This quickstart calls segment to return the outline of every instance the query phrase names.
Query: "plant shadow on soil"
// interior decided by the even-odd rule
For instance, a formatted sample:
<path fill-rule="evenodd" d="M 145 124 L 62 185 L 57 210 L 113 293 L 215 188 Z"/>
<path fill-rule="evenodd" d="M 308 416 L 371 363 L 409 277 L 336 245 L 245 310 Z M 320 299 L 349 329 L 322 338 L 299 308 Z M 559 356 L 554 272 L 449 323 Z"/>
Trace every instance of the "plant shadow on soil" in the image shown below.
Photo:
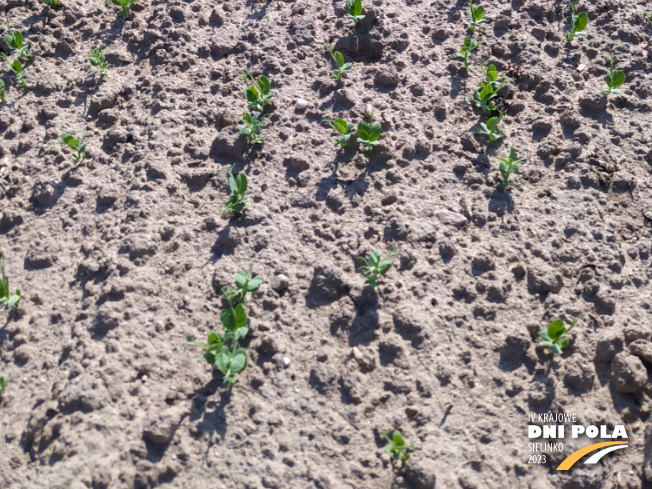
<path fill-rule="evenodd" d="M 227 422 L 225 410 L 231 399 L 232 392 L 230 389 L 221 391 L 219 403 L 208 399 L 220 389 L 225 389 L 222 374 L 215 369 L 212 370 L 212 378 L 209 383 L 195 390 L 192 396 L 192 402 L 189 418 L 191 422 L 201 419 L 196 428 L 203 433 L 208 433 L 211 439 L 216 432 L 223 440 L 227 430 Z"/>

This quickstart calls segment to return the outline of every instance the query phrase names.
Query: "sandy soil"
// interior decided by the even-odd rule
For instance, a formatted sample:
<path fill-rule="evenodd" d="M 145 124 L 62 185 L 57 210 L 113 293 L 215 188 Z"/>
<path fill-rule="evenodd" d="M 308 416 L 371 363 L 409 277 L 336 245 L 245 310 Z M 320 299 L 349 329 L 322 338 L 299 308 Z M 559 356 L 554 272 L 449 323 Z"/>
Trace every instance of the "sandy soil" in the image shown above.
<path fill-rule="evenodd" d="M 569 5 L 551 0 L 483 1 L 489 23 L 477 33 L 485 42 L 472 57 L 492 63 L 517 80 L 503 95 L 502 139 L 489 149 L 474 131 L 484 118 L 467 98 L 484 76 L 479 66 L 466 72 L 454 54 L 467 35 L 465 2 L 363 0 L 367 16 L 356 31 L 345 17 L 344 1 L 141 0 L 126 21 L 102 1 L 63 0 L 66 7 L 55 12 L 34 0 L 5 0 L 0 8 L 32 47 L 26 90 L 11 80 L 6 64 L 0 73 L 7 84 L 7 104 L 0 105 L 0 246 L 12 287 L 21 287 L 25 297 L 16 313 L 1 312 L 0 374 L 12 377 L 0 404 L 0 486 L 4 488 L 252 488 L 351 489 L 414 488 L 640 489 L 652 487 L 652 358 L 651 217 L 652 207 L 652 24 L 643 20 L 646 1 L 598 0 L 578 5 L 590 15 L 586 38 L 566 45 Z M 546 464 L 528 464 L 527 412 L 573 412 L 585 423 L 627 426 L 630 447 L 567 473 L 554 471 L 563 457 L 551 453 Z M 265 282 L 247 302 L 251 331 L 246 342 L 250 363 L 231 393 L 185 338 L 219 328 L 219 291 L 250 258 Z M 250 146 L 235 127 L 246 108 L 238 69 L 267 75 L 278 98 L 269 111 L 261 145 Z M 330 115 L 358 122 L 371 102 L 383 129 L 379 147 L 366 153 L 354 142 L 341 152 L 332 143 L 334 132 L 320 121 Z M 533 339 L 552 319 L 584 313 L 565 354 L 552 359 Z M 395 245 L 401 257 L 376 290 L 366 290 L 356 257 Z M 231 219 L 219 213 L 228 195 L 225 168 L 248 174 L 252 204 L 243 218 Z M 383 450 L 382 429 L 398 429 L 419 448 L 402 469 Z M 522 185 L 506 193 L 499 185 L 498 161 L 513 145 L 526 160 L 515 180 Z M 62 132 L 88 135 L 88 160 L 76 166 L 67 150 L 52 150 Z M 622 99 L 601 95 L 611 50 L 627 77 Z M 332 42 L 356 68 L 340 82 L 333 80 L 325 45 Z M 87 61 L 89 50 L 103 44 L 110 69 L 102 80 Z M 298 97 L 308 102 L 306 109 L 295 108 Z"/>

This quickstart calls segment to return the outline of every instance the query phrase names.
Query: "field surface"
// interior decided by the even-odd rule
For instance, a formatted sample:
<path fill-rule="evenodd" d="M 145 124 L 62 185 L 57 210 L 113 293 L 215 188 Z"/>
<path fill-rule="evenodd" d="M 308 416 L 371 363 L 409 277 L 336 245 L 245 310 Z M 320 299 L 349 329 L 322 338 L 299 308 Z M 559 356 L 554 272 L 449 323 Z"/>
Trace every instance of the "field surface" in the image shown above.
<path fill-rule="evenodd" d="M 652 231 L 652 24 L 642 14 L 652 3 L 639 0 L 581 0 L 577 10 L 589 14 L 585 37 L 566 42 L 571 10 L 566 2 L 546 0 L 482 1 L 488 22 L 473 35 L 483 43 L 469 55 L 474 64 L 467 70 L 455 55 L 468 35 L 468 2 L 364 0 L 365 17 L 355 30 L 342 1 L 140 0 L 125 20 L 105 1 L 68 0 L 56 11 L 35 0 L 3 0 L 0 13 L 30 46 L 25 89 L 3 61 L 0 74 L 6 85 L 6 104 L 0 104 L 0 247 L 12 289 L 20 288 L 24 296 L 16 311 L 0 311 L 0 375 L 11 378 L 0 401 L 0 487 L 8 489 L 158 488 L 273 489 L 652 489 Z M 531 412 L 574 412 L 582 424 L 626 426 L 630 444 L 593 466 L 580 464 L 567 473 L 555 471 L 560 462 L 583 443 L 566 437 L 564 453 L 549 453 L 545 464 L 528 463 L 527 415 Z M 249 362 L 231 391 L 196 347 L 185 346 L 189 334 L 203 342 L 209 330 L 221 331 L 219 292 L 250 260 L 263 285 L 245 301 L 251 328 L 244 341 Z M 484 78 L 483 61 L 515 80 L 495 100 L 505 114 L 497 126 L 503 137 L 488 147 L 477 127 L 488 118 L 469 100 Z M 276 99 L 264 109 L 263 144 L 251 144 L 236 128 L 247 107 L 239 70 L 267 76 Z M 332 144 L 336 133 L 321 120 L 335 116 L 358 125 L 370 103 L 382 131 L 377 148 L 364 152 L 354 135 L 343 150 Z M 536 346 L 536 335 L 553 320 L 582 315 L 562 356 Z M 358 257 L 396 247 L 400 256 L 376 289 L 365 287 Z M 249 177 L 249 205 L 242 216 L 231 218 L 222 211 L 229 195 L 226 168 Z M 384 450 L 383 431 L 397 429 L 418 448 L 402 468 Z M 498 164 L 513 146 L 524 160 L 510 190 L 503 190 Z M 627 78 L 620 96 L 603 94 L 610 52 Z M 87 160 L 77 165 L 59 138 L 63 132 L 87 137 Z M 328 43 L 353 64 L 353 71 L 336 82 Z M 103 45 L 109 67 L 103 78 L 89 62 L 88 52 Z"/>

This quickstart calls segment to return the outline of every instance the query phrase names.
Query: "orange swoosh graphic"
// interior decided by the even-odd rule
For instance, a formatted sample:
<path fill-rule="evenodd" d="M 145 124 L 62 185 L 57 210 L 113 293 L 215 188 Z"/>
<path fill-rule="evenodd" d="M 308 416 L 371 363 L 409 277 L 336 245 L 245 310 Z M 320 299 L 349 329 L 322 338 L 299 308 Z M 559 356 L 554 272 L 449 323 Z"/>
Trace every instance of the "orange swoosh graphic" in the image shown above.
<path fill-rule="evenodd" d="M 616 445 L 628 444 L 628 441 L 621 441 L 617 442 L 605 442 L 593 444 L 578 450 L 570 455 L 560 464 L 556 470 L 568 470 L 581 458 L 587 454 L 600 448 Z"/>

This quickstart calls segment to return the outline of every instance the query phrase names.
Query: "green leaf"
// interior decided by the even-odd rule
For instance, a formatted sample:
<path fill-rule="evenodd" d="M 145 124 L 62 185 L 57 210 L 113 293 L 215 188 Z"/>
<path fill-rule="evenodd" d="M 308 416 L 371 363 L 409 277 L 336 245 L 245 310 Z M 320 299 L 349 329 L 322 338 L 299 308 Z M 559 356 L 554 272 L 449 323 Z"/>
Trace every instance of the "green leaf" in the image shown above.
<path fill-rule="evenodd" d="M 392 262 L 390 261 L 381 261 L 379 265 L 379 273 L 384 276 L 389 270 L 392 266 Z"/>
<path fill-rule="evenodd" d="M 239 173 L 236 180 L 237 186 L 237 192 L 241 195 L 242 195 L 246 192 L 248 185 L 247 178 L 245 174 L 243 173 Z"/>
<path fill-rule="evenodd" d="M 553 321 L 548 325 L 547 330 L 549 337 L 554 341 L 561 337 L 561 336 L 566 330 L 564 321 L 562 319 L 558 319 Z"/>
<path fill-rule="evenodd" d="M 491 96 L 493 93 L 493 88 L 489 85 L 485 85 L 483 89 L 481 90 L 480 95 L 480 99 L 484 101 L 488 100 Z"/>
<path fill-rule="evenodd" d="M 257 84 L 262 94 L 265 95 L 269 94 L 271 85 L 267 77 L 263 75 L 258 79 Z"/>
<path fill-rule="evenodd" d="M 14 60 L 14 61 L 11 65 L 12 69 L 16 74 L 20 74 L 22 71 L 22 66 L 19 60 Z"/>
<path fill-rule="evenodd" d="M 474 20 L 481 20 L 483 16 L 484 12 L 484 8 L 483 6 L 479 6 L 479 7 L 473 9 L 474 11 Z"/>
<path fill-rule="evenodd" d="M 244 339 L 247 335 L 249 331 L 249 329 L 247 326 L 243 326 L 243 327 L 238 328 L 236 332 L 236 339 Z"/>
<path fill-rule="evenodd" d="M 252 85 L 244 89 L 244 93 L 245 97 L 248 101 L 252 103 L 257 102 L 259 98 L 259 94 L 257 89 Z"/>
<path fill-rule="evenodd" d="M 229 309 L 225 309 L 220 312 L 220 319 L 223 326 L 226 330 L 232 330 L 236 329 L 237 325 L 237 321 L 235 313 Z"/>
<path fill-rule="evenodd" d="M 77 150 L 80 141 L 77 139 L 72 135 L 68 133 L 63 133 L 61 136 L 61 141 L 65 144 L 73 149 Z"/>
<path fill-rule="evenodd" d="M 578 32 L 583 31 L 587 25 L 588 23 L 588 16 L 586 12 L 582 12 L 578 14 L 575 20 L 575 24 L 574 29 Z"/>
<path fill-rule="evenodd" d="M 235 281 L 236 285 L 239 289 L 243 289 L 246 287 L 248 279 L 248 275 L 247 274 L 244 270 L 240 269 L 235 275 Z"/>
<path fill-rule="evenodd" d="M 552 343 L 553 340 L 552 339 L 548 333 L 548 331 L 546 330 L 542 330 L 544 331 L 539 332 L 539 335 L 542 340 L 547 343 Z"/>
<path fill-rule="evenodd" d="M 214 364 L 221 372 L 225 374 L 229 369 L 231 358 L 228 348 L 229 347 L 223 346 L 219 354 L 216 356 Z"/>
<path fill-rule="evenodd" d="M 231 370 L 236 373 L 242 372 L 246 368 L 247 362 L 247 358 L 246 353 L 244 349 L 238 349 L 232 359 L 231 364 Z"/>
<path fill-rule="evenodd" d="M 14 35 L 14 46 L 15 48 L 20 50 L 23 46 L 23 36 L 21 32 L 15 32 Z"/>
<path fill-rule="evenodd" d="M 563 337 L 558 342 L 560 346 L 562 349 L 568 347 L 570 343 L 570 340 L 568 339 L 569 338 Z"/>
<path fill-rule="evenodd" d="M 240 302 L 235 308 L 235 321 L 236 319 L 235 327 L 229 329 L 233 329 L 241 327 L 246 325 L 247 323 L 247 316 L 243 305 Z"/>
<path fill-rule="evenodd" d="M 256 292 L 259 288 L 262 282 L 262 278 L 259 274 L 249 281 L 247 288 L 248 292 Z"/>
<path fill-rule="evenodd" d="M 208 337 L 209 346 L 217 343 L 221 343 L 221 339 L 219 335 L 217 333 L 213 332 L 209 332 Z"/>
<path fill-rule="evenodd" d="M 404 439 L 399 431 L 398 430 L 393 432 L 393 441 L 396 446 L 401 447 L 405 445 L 405 443 Z"/>
<path fill-rule="evenodd" d="M 346 121 L 340 118 L 333 120 L 333 125 L 338 132 L 343 135 L 347 133 L 347 130 L 348 126 Z"/>
<path fill-rule="evenodd" d="M 613 85 L 611 85 L 615 88 L 619 87 L 623 85 L 626 79 L 625 73 L 619 70 L 615 70 L 613 74 Z"/>
<path fill-rule="evenodd" d="M 562 354 L 563 352 L 558 345 L 553 343 L 549 346 L 549 350 L 553 353 L 558 354 Z"/>
<path fill-rule="evenodd" d="M 216 356 L 212 353 L 208 352 L 201 356 L 208 364 L 214 365 L 216 361 Z"/>

